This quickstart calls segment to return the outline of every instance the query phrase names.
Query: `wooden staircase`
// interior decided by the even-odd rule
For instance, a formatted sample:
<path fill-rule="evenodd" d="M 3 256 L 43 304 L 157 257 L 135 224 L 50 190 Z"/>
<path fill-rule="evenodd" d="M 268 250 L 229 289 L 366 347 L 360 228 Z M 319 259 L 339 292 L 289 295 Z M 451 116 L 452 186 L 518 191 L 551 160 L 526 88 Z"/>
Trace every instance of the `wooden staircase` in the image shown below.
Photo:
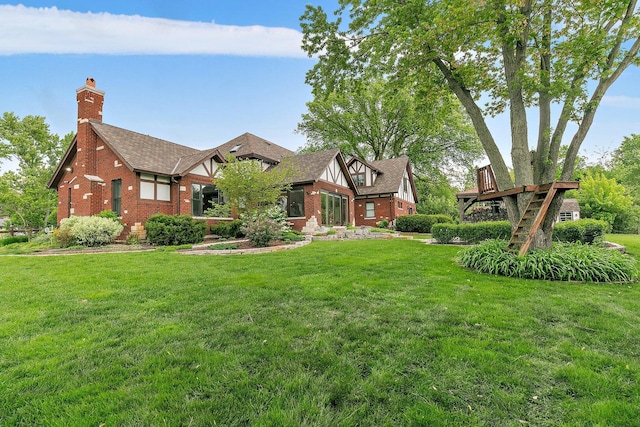
<path fill-rule="evenodd" d="M 542 224 L 546 216 L 549 207 L 556 194 L 557 190 L 552 183 L 538 186 L 535 191 L 515 230 L 513 232 L 508 247 L 508 251 L 517 252 L 521 255 L 525 254 L 533 240 L 537 231 Z"/>

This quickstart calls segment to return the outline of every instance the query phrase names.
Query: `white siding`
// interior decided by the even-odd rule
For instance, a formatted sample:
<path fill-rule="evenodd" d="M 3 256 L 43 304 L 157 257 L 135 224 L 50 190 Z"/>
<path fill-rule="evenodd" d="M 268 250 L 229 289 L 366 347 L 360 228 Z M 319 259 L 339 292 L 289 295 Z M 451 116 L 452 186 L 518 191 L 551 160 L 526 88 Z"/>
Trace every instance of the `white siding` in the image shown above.
<path fill-rule="evenodd" d="M 400 184 L 397 195 L 401 199 L 411 203 L 415 203 L 411 186 L 411 182 L 407 170 L 405 169 L 402 182 Z M 406 183 L 406 192 L 405 189 L 405 181 Z"/>
<path fill-rule="evenodd" d="M 333 159 L 331 163 L 327 167 L 321 176 L 321 179 L 344 187 L 348 187 L 348 183 L 347 179 L 343 173 L 339 163 L 336 159 Z"/>

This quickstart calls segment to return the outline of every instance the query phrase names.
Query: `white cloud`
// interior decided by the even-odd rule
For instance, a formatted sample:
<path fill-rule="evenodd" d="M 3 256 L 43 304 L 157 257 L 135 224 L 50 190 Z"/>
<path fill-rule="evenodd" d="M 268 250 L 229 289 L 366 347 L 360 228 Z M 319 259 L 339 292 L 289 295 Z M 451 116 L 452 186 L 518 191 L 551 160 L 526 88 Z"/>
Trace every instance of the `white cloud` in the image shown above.
<path fill-rule="evenodd" d="M 602 99 L 602 105 L 613 107 L 629 109 L 640 109 L 640 97 L 635 97 L 620 95 L 605 95 Z"/>
<path fill-rule="evenodd" d="M 272 27 L 219 25 L 214 23 L 196 22 L 103 13 L 83 13 L 53 8 L 36 8 L 22 6 L 0 5 L 0 55 L 7 55 L 41 53 L 51 54 L 176 55 L 184 54 L 295 57 L 305 57 L 301 47 L 302 33 L 293 29 Z"/>

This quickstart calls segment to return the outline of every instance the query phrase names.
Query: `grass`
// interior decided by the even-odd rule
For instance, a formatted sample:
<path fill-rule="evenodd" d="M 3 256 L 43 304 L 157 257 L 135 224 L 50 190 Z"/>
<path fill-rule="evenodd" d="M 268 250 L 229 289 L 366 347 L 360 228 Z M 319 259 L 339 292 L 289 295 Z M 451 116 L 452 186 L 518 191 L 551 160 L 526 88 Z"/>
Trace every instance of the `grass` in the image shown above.
<path fill-rule="evenodd" d="M 636 425 L 640 400 L 640 288 L 636 286 L 557 283 L 476 274 L 461 268 L 453 261 L 460 248 L 396 239 L 392 240 L 314 242 L 294 251 L 236 257 L 192 256 L 169 252 L 154 252 L 36 257 L 0 257 L 0 426 L 8 425 L 333 425 L 493 425 Z"/>
<path fill-rule="evenodd" d="M 605 240 L 623 245 L 626 249 L 626 253 L 630 254 L 637 258 L 640 258 L 640 235 L 608 234 L 605 236 Z"/>

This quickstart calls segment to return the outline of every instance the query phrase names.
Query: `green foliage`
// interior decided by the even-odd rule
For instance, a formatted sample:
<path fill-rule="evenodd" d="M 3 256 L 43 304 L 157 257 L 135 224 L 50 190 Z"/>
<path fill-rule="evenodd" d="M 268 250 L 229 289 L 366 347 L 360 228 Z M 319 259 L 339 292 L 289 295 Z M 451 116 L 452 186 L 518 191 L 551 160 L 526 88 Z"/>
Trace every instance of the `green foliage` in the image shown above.
<path fill-rule="evenodd" d="M 214 250 L 234 250 L 238 249 L 238 244 L 234 243 L 218 243 L 209 246 L 209 249 Z"/>
<path fill-rule="evenodd" d="M 397 83 L 376 78 L 371 81 L 359 81 L 345 87 L 340 91 L 317 93 L 313 101 L 306 104 L 309 112 L 303 115 L 297 131 L 306 135 L 308 141 L 303 151 L 320 151 L 339 147 L 343 154 L 366 160 L 378 160 L 408 155 L 418 171 L 440 169 L 449 164 L 457 166 L 471 163 L 479 157 L 481 150 L 476 134 L 454 96 L 435 97 L 417 102 L 415 87 L 401 87 Z"/>
<path fill-rule="evenodd" d="M 292 242 L 303 241 L 305 240 L 305 236 L 300 232 L 295 230 L 290 230 L 283 233 L 282 234 L 282 239 L 286 242 Z"/>
<path fill-rule="evenodd" d="M 280 237 L 283 231 L 282 226 L 272 219 L 262 214 L 248 218 L 243 228 L 243 231 L 248 239 L 257 247 L 267 247 L 270 242 Z"/>
<path fill-rule="evenodd" d="M 245 236 L 242 230 L 243 221 L 238 219 L 231 221 L 221 221 L 214 225 L 212 225 L 210 229 L 212 233 L 223 238 L 240 238 Z"/>
<path fill-rule="evenodd" d="M 177 245 L 198 243 L 202 241 L 206 232 L 206 222 L 199 220 L 194 220 L 190 215 L 175 215 L 155 214 L 148 219 L 145 226 L 149 243 L 161 246 L 173 246 Z"/>
<path fill-rule="evenodd" d="M 610 226 L 606 221 L 591 219 L 582 219 L 577 221 L 569 221 L 561 222 L 555 225 L 553 236 L 555 240 L 561 242 L 590 244 L 602 242 L 605 233 L 606 233 L 610 230 Z"/>
<path fill-rule="evenodd" d="M 0 246 L 5 246 L 11 244 L 28 242 L 28 236 L 12 236 L 2 239 L 0 239 Z"/>
<path fill-rule="evenodd" d="M 376 223 L 376 227 L 381 228 L 387 228 L 389 225 L 389 221 L 386 219 L 384 219 L 377 222 Z"/>
<path fill-rule="evenodd" d="M 457 239 L 462 242 L 467 243 L 476 243 L 490 239 L 509 239 L 511 234 L 511 224 L 507 221 L 487 221 L 487 222 L 452 224 L 435 224 L 432 228 L 432 236 L 440 243 L 450 243 Z"/>
<path fill-rule="evenodd" d="M 562 281 L 628 283 L 638 279 L 639 272 L 637 262 L 632 258 L 617 251 L 605 249 L 597 246 L 566 243 L 556 243 L 551 250 L 538 249 L 521 256 L 506 250 L 506 242 L 499 240 L 491 240 L 464 250 L 459 255 L 460 262 L 464 266 L 480 272 L 524 279 L 532 279 Z"/>
<path fill-rule="evenodd" d="M 624 186 L 617 183 L 615 179 L 606 177 L 604 173 L 600 172 L 586 173 L 580 181 L 580 188 L 576 195 L 577 200 L 580 204 L 582 217 L 592 218 L 606 221 L 612 228 L 617 217 L 623 214 L 631 208 L 633 202 L 632 198 L 627 195 Z"/>
<path fill-rule="evenodd" d="M 243 223 L 242 231 L 250 241 L 254 243 L 257 247 L 266 247 L 273 240 L 282 238 L 283 234 L 292 231 L 287 220 L 286 212 L 278 206 L 271 206 L 270 208 L 258 213 L 243 215 L 242 219 Z"/>
<path fill-rule="evenodd" d="M 445 223 L 449 223 L 453 222 L 450 216 L 439 214 L 432 215 L 418 214 L 413 215 L 403 215 L 396 218 L 395 227 L 397 231 L 404 232 L 431 233 L 433 224 Z"/>
<path fill-rule="evenodd" d="M 93 216 L 97 217 L 110 219 L 116 222 L 120 222 L 120 220 L 117 215 L 116 213 L 109 209 L 110 210 L 104 210 Z"/>
<path fill-rule="evenodd" d="M 59 231 L 56 237 L 61 247 L 67 247 L 74 244 L 91 247 L 106 245 L 113 242 L 120 234 L 124 227 L 119 221 L 108 218 L 96 216 L 86 217 L 75 217 L 63 219 L 60 224 Z"/>
<path fill-rule="evenodd" d="M 625 137 L 618 148 L 613 152 L 611 166 L 614 177 L 623 185 L 628 189 L 630 194 L 634 200 L 636 205 L 640 205 L 640 134 L 632 134 L 631 136 Z"/>
<path fill-rule="evenodd" d="M 283 159 L 278 166 L 268 171 L 264 171 L 261 162 L 256 160 L 239 160 L 229 155 L 228 163 L 224 163 L 221 175 L 216 178 L 215 184 L 229 199 L 231 208 L 236 210 L 239 214 L 250 213 L 262 210 L 268 207 L 275 205 L 283 192 L 290 188 L 291 178 L 295 172 L 291 166 L 289 159 Z"/>
<path fill-rule="evenodd" d="M 227 203 L 216 203 L 211 206 L 204 211 L 204 216 L 214 218 L 227 218 L 231 217 L 231 205 Z"/>
<path fill-rule="evenodd" d="M 0 120 L 0 160 L 4 157 L 10 157 L 17 161 L 19 167 L 14 171 L 8 171 L 0 176 L 0 211 L 10 216 L 14 223 L 19 224 L 24 228 L 37 228 L 50 224 L 51 216 L 57 205 L 57 193 L 53 190 L 48 190 L 46 186 L 63 154 L 73 138 L 73 134 L 68 134 L 62 139 L 49 131 L 49 127 L 44 118 L 39 116 L 26 116 L 22 119 L 11 113 L 4 113 Z"/>

